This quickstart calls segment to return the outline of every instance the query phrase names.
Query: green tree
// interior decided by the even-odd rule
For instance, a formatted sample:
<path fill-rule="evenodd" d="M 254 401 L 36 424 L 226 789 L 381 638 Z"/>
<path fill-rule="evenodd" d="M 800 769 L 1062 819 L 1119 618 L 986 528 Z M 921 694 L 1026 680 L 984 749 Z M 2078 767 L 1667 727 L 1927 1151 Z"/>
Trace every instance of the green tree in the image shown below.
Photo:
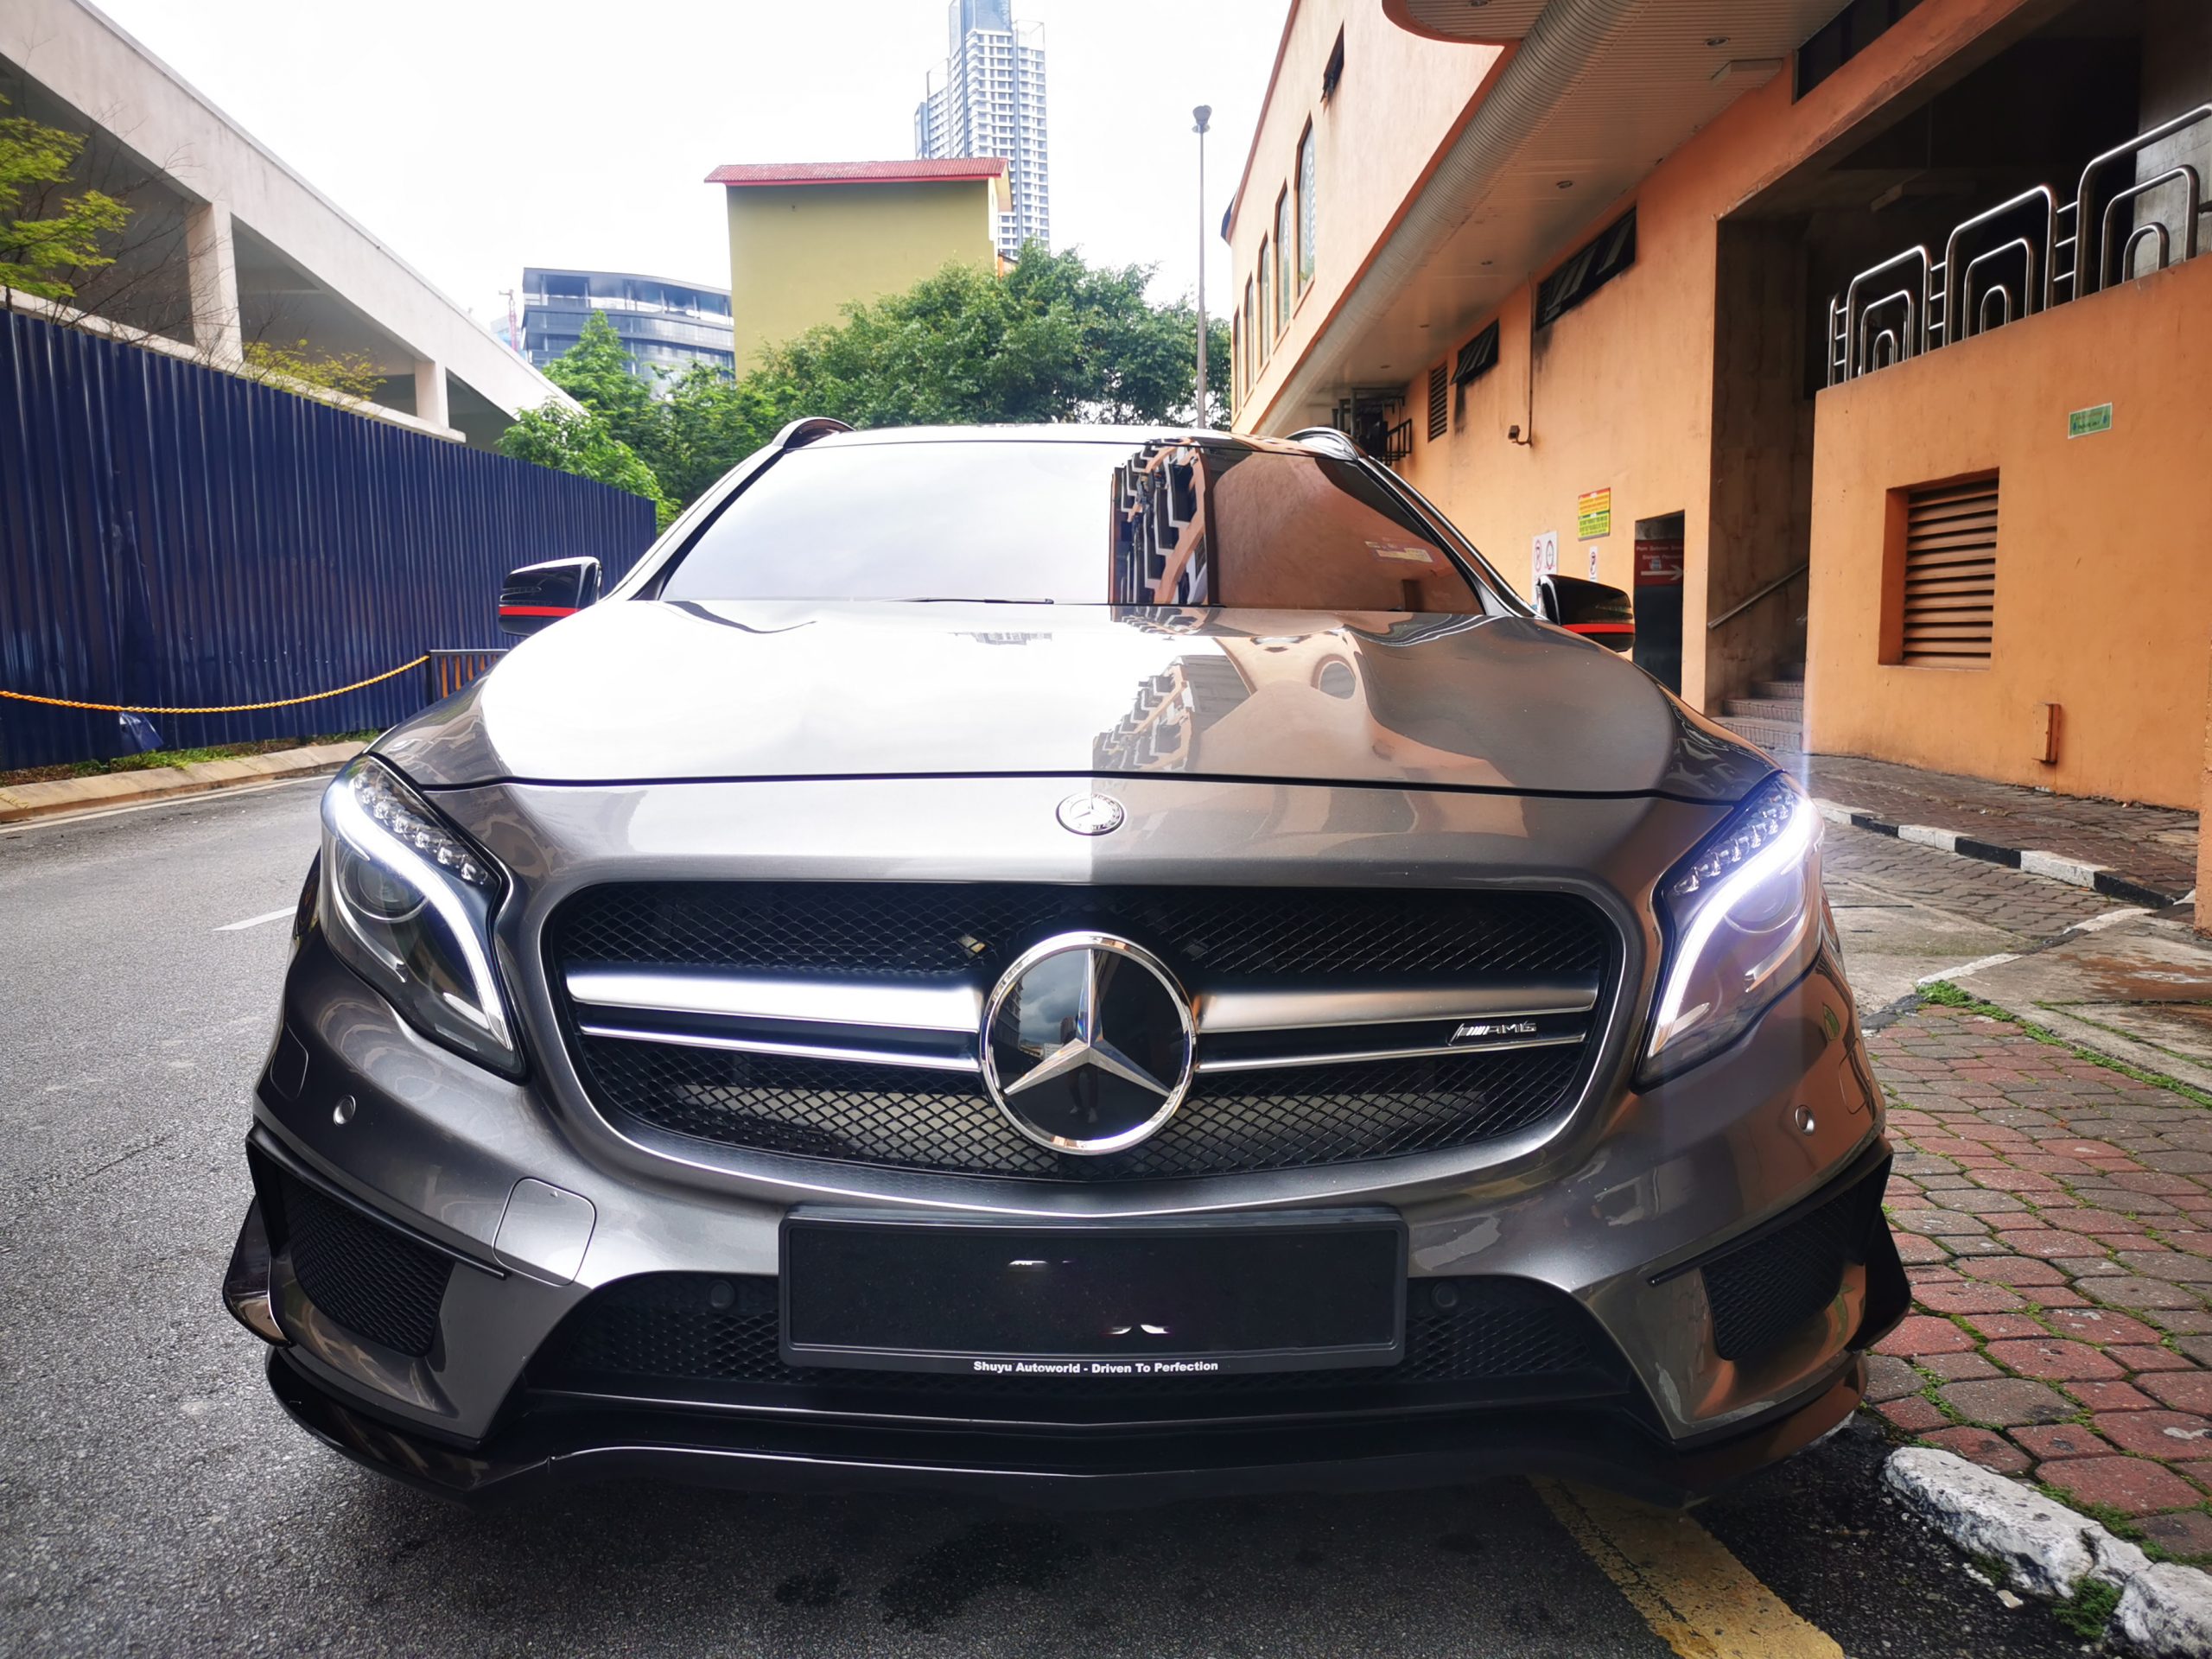
<path fill-rule="evenodd" d="M 350 404 L 371 400 L 387 378 L 365 353 L 345 352 L 318 352 L 303 338 L 289 347 L 259 340 L 245 341 L 243 349 L 245 376 L 283 390 L 297 391 L 302 386 L 328 392 Z"/>
<path fill-rule="evenodd" d="M 648 499 L 655 505 L 657 528 L 665 528 L 678 509 L 664 493 L 652 469 L 625 442 L 614 436 L 607 421 L 591 410 L 571 410 L 552 402 L 537 410 L 524 411 L 500 438 L 499 451 L 510 457 L 575 474 Z"/>
<path fill-rule="evenodd" d="M 665 517 L 692 499 L 799 415 L 828 414 L 861 428 L 899 424 L 1038 423 L 1179 423 L 1193 420 L 1195 315 L 1188 303 L 1155 307 L 1144 297 L 1149 267 L 1091 268 L 1074 251 L 1054 254 L 1033 243 L 1005 276 L 955 263 L 902 293 L 847 308 L 843 317 L 769 350 L 736 381 L 702 364 L 663 385 L 662 397 L 630 372 L 618 338 L 601 315 L 593 315 L 577 345 L 547 368 L 548 376 L 586 406 L 589 423 L 541 410 L 509 432 L 505 452 L 615 482 L 611 443 L 656 480 Z M 1214 414 L 1225 410 L 1230 353 L 1226 324 L 1214 324 L 1209 346 Z"/>
<path fill-rule="evenodd" d="M 659 446 L 662 416 L 650 385 L 632 372 L 627 352 L 603 312 L 593 311 L 587 318 L 577 343 L 545 368 L 547 378 L 605 423 L 608 433 L 642 457 L 654 453 Z"/>
<path fill-rule="evenodd" d="M 1154 307 L 1145 297 L 1147 266 L 1090 268 L 1075 251 L 1055 254 L 1031 243 L 1003 279 L 975 267 L 953 264 L 904 293 L 849 308 L 842 322 L 819 327 L 769 352 L 753 376 L 764 403 L 783 410 L 833 415 L 858 425 L 1065 421 L 1142 424 L 1187 421 L 1194 416 L 1195 316 L 1188 304 Z M 1217 395 L 1226 389 L 1226 340 L 1210 355 Z"/>
<path fill-rule="evenodd" d="M 48 188 L 68 183 L 86 137 L 44 125 L 24 117 L 0 117 L 0 289 L 19 290 L 47 300 L 68 300 L 76 290 L 69 278 L 112 264 L 112 257 L 102 251 L 100 238 L 123 229 L 131 210 L 99 191 L 88 189 L 59 202 L 59 212 L 25 215 L 26 196 L 41 197 Z"/>
<path fill-rule="evenodd" d="M 671 499 L 688 504 L 744 458 L 769 441 L 791 416 L 770 385 L 756 376 L 734 382 L 728 375 L 703 363 L 695 363 L 668 385 L 658 441 L 648 459 Z"/>

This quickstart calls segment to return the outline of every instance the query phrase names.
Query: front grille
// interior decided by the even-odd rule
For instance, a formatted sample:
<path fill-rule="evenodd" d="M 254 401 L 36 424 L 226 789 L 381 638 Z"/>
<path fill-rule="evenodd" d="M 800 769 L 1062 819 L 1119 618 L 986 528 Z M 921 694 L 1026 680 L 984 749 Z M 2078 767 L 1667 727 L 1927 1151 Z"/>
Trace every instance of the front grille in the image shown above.
<path fill-rule="evenodd" d="M 1097 928 L 1145 945 L 1193 989 L 1236 982 L 1343 988 L 1443 981 L 1606 982 L 1612 972 L 1611 931 L 1587 902 L 1555 893 L 941 885 L 619 884 L 586 890 L 557 912 L 549 928 L 549 971 L 558 994 L 570 968 L 613 965 L 766 974 L 785 979 L 857 975 L 988 987 L 1021 950 L 1053 932 Z M 1313 1167 L 1477 1145 L 1538 1125 L 1566 1105 L 1591 1063 L 1590 1044 L 1199 1075 L 1177 1116 L 1155 1136 L 1122 1154 L 1070 1159 L 1033 1143 L 1012 1128 L 972 1075 L 585 1035 L 569 1025 L 577 1072 L 602 1111 L 655 1130 L 735 1147 L 898 1168 L 1090 1182 Z"/>
<path fill-rule="evenodd" d="M 1701 1271 L 1713 1322 L 1715 1353 L 1731 1361 L 1755 1360 L 1779 1348 L 1832 1301 L 1840 1291 L 1847 1266 L 1865 1262 L 1869 1230 L 1876 1224 L 1884 1173 L 1878 1172 L 1810 1212 L 1706 1263 Z"/>
<path fill-rule="evenodd" d="M 372 1342 L 413 1357 L 429 1354 L 436 1335 L 440 1309 L 452 1268 L 450 1259 L 372 1221 L 286 1173 L 278 1173 L 279 1214 L 272 1229 L 272 1247 L 289 1251 L 293 1272 L 311 1303 L 337 1323 Z"/>
<path fill-rule="evenodd" d="M 556 962 L 705 966 L 798 976 L 809 973 L 995 978 L 1026 945 L 1053 932 L 1092 926 L 1119 933 L 1162 957 L 1191 983 L 1207 977 L 1312 976 L 1338 983 L 1427 976 L 1535 978 L 1602 972 L 1609 960 L 1604 925 L 1592 906 L 1564 894 L 1439 891 L 1049 887 L 1015 884 L 749 883 L 635 883 L 591 887 L 564 906 L 550 927 Z"/>
<path fill-rule="evenodd" d="M 1493 1277 L 1414 1281 L 1408 1290 L 1406 1357 L 1395 1366 L 1313 1372 L 1242 1373 L 1179 1379 L 1171 1385 L 1131 1378 L 993 1376 L 790 1367 L 779 1359 L 777 1281 L 772 1279 L 664 1273 L 626 1279 L 596 1291 L 567 1317 L 530 1367 L 532 1384 L 550 1390 L 662 1396 L 689 1385 L 713 1385 L 788 1396 L 897 1395 L 903 1408 L 957 1414 L 963 1401 L 1006 1396 L 1070 1402 L 1102 1400 L 1169 1402 L 1184 1413 L 1224 1396 L 1327 1394 L 1334 1405 L 1360 1407 L 1535 1393 L 1560 1397 L 1618 1393 L 1628 1385 L 1619 1352 L 1587 1313 L 1566 1294 L 1532 1281 Z"/>

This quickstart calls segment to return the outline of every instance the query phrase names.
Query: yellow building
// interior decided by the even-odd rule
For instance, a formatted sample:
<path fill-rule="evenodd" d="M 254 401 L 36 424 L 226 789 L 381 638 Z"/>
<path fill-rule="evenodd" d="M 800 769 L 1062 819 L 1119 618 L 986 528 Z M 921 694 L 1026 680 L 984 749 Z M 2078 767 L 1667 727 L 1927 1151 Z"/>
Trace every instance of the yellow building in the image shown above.
<path fill-rule="evenodd" d="M 1235 268 L 1236 426 L 1268 435 L 1333 422 L 1398 469 L 1524 585 L 1540 566 L 1633 590 L 1640 659 L 1690 702 L 1776 751 L 1859 754 L 2066 792 L 2196 807 L 2205 764 L 2212 541 L 2188 494 L 2212 466 L 2212 260 L 2188 257 L 2212 243 L 2212 7 L 2201 0 L 1294 0 L 1257 134 L 1227 226 Z"/>
<path fill-rule="evenodd" d="M 730 165 L 715 168 L 707 181 L 726 187 L 731 256 L 731 297 L 735 365 L 741 375 L 754 364 L 760 349 L 840 317 L 844 306 L 904 290 L 953 262 L 995 269 L 997 219 L 1009 206 L 1007 162 L 1000 157 L 876 162 Z"/>

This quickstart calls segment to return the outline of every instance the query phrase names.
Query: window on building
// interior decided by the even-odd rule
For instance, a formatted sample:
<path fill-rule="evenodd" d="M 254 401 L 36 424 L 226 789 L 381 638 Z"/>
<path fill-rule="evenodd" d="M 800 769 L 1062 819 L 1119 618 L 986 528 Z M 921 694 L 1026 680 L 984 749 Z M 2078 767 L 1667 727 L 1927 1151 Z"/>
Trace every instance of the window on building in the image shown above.
<path fill-rule="evenodd" d="M 1231 387 L 1233 398 L 1241 400 L 1247 384 L 1244 359 L 1245 342 L 1241 314 L 1233 313 L 1231 318 L 1232 371 Z"/>
<path fill-rule="evenodd" d="M 1454 385 L 1463 387 L 1496 366 L 1498 358 L 1500 334 L 1499 323 L 1494 320 L 1459 350 L 1451 377 Z"/>
<path fill-rule="evenodd" d="M 1631 209 L 1579 250 L 1539 284 L 1534 326 L 1542 327 L 1589 298 L 1601 287 L 1631 267 L 1635 262 L 1637 227 L 1635 209 Z"/>
<path fill-rule="evenodd" d="M 1448 376 L 1446 365 L 1440 362 L 1430 368 L 1427 381 L 1427 437 L 1432 442 L 1443 438 L 1448 429 Z"/>
<path fill-rule="evenodd" d="M 1317 171 L 1314 130 L 1309 122 L 1300 141 L 1296 181 L 1297 203 L 1297 274 L 1300 292 L 1312 282 L 1315 271 L 1317 215 Z"/>
<path fill-rule="evenodd" d="M 1344 32 L 1340 27 L 1322 73 L 1320 95 L 1323 102 L 1327 103 L 1332 97 L 1341 79 L 1344 70 Z"/>
<path fill-rule="evenodd" d="M 1986 669 L 1992 654 L 1999 517 L 1999 477 L 1993 474 L 1892 493 L 1891 545 L 1885 549 L 1885 609 L 1881 659 L 1887 663 L 1959 669 Z"/>
<path fill-rule="evenodd" d="M 1264 365 L 1270 355 L 1274 329 L 1272 321 L 1274 315 L 1271 250 L 1269 242 L 1263 238 L 1259 249 L 1257 276 L 1258 288 L 1258 308 L 1262 324 L 1257 335 L 1260 363 Z"/>
<path fill-rule="evenodd" d="M 1278 197 L 1275 208 L 1276 288 L 1276 310 L 1273 326 L 1278 334 L 1287 326 L 1297 289 L 1294 270 L 1294 230 L 1292 200 L 1287 188 Z"/>
<path fill-rule="evenodd" d="M 1249 277 L 1244 288 L 1242 311 L 1243 331 L 1245 342 L 1247 385 L 1256 380 L 1261 361 L 1255 319 L 1255 284 Z"/>

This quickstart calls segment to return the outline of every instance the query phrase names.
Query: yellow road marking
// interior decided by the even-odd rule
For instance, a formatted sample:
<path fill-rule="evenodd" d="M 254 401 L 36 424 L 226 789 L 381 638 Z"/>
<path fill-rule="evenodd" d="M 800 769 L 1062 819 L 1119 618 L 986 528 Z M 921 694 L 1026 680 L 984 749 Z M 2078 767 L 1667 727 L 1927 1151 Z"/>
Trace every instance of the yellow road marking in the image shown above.
<path fill-rule="evenodd" d="M 1592 1489 L 1541 1479 L 1533 1483 L 1552 1512 L 1680 1659 L 1842 1659 L 1842 1649 L 1833 1639 L 1794 1612 L 1720 1543 L 1688 1516 L 1653 1508 Z"/>

